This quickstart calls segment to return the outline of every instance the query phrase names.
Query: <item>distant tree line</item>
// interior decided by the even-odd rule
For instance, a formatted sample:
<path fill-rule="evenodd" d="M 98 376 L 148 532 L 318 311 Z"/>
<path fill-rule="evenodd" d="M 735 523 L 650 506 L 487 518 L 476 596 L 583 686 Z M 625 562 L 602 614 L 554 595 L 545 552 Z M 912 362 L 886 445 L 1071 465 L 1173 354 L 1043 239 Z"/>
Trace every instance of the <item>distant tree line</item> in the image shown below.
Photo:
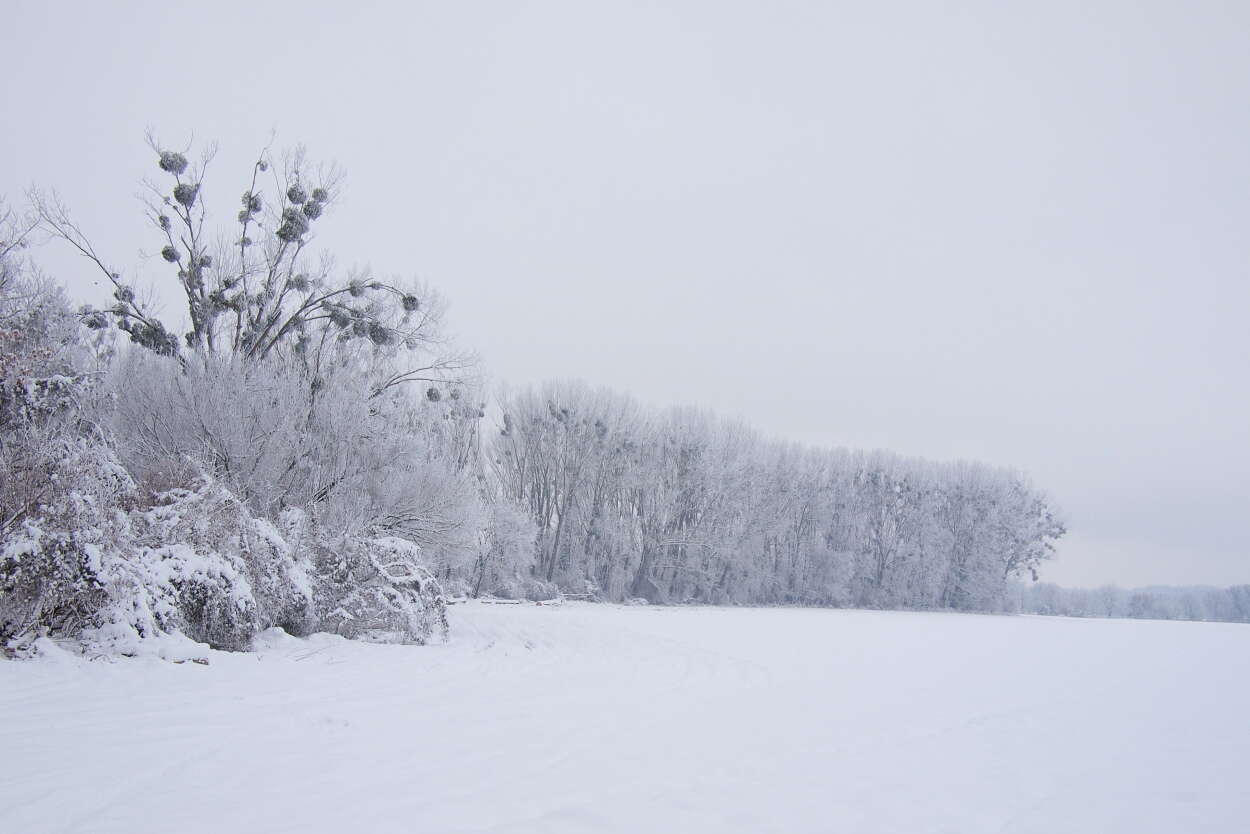
<path fill-rule="evenodd" d="M 1222 588 L 1198 586 L 1157 586 L 1129 589 L 1108 585 L 1092 589 L 1066 588 L 1050 583 L 1038 583 L 1016 588 L 1014 609 L 1024 613 L 1077 617 L 1101 617 L 1203 621 L 1250 622 L 1250 584 Z"/>

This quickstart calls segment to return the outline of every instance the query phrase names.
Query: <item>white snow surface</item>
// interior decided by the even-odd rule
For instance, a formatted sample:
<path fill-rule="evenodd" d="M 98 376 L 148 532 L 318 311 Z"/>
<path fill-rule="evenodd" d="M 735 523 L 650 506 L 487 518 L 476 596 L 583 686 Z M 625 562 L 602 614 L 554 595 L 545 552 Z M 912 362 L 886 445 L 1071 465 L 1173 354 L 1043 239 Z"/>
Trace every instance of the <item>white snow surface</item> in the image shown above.
<path fill-rule="evenodd" d="M 90 661 L 55 649 L 30 662 L 0 662 L 0 832 L 45 832 L 229 832 L 431 832 L 1017 832 L 1244 832 L 1250 824 L 1250 717 L 1250 630 L 1245 625 L 824 610 L 469 604 L 453 606 L 450 644 L 424 647 L 364 644 L 320 634 L 304 641 L 274 630 L 262 636 L 256 653 L 208 653 L 209 666 L 155 658 Z"/>

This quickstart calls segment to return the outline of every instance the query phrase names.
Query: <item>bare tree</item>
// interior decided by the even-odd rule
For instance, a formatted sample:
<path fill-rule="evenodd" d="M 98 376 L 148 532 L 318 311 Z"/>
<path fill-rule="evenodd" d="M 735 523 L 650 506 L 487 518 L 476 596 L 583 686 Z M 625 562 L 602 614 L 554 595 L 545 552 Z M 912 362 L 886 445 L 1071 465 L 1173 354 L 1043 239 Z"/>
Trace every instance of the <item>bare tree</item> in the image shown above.
<path fill-rule="evenodd" d="M 163 178 L 145 181 L 145 212 L 161 242 L 160 256 L 174 275 L 185 304 L 187 327 L 181 338 L 140 297 L 133 284 L 109 265 L 58 195 L 34 191 L 29 194 L 38 224 L 90 261 L 112 283 L 114 303 L 104 310 L 83 310 L 84 321 L 94 329 L 116 324 L 134 343 L 159 354 L 185 359 L 188 354 L 230 354 L 251 362 L 279 354 L 303 357 L 313 385 L 328 354 L 354 342 L 370 349 L 375 393 L 410 383 L 456 383 L 473 369 L 474 357 L 454 350 L 442 331 L 443 303 L 427 287 L 381 280 L 362 270 L 341 270 L 330 255 L 313 249 L 314 229 L 334 204 L 344 176 L 336 166 L 312 164 L 301 147 L 283 153 L 275 163 L 268 147 L 254 161 L 233 230 L 210 230 L 205 195 L 207 173 L 217 150 L 212 145 L 193 163 L 188 160 L 189 149 L 170 150 L 149 134 L 148 140 Z"/>

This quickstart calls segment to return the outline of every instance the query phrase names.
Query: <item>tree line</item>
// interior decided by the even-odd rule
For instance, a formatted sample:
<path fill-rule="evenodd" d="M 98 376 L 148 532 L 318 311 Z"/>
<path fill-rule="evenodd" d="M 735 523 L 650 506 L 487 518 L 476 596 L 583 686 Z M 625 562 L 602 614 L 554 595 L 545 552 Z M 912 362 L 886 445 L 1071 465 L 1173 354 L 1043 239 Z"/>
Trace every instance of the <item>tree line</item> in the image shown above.
<path fill-rule="evenodd" d="M 1039 583 L 1015 588 L 1012 610 L 1028 613 L 1059 616 L 1238 622 L 1250 622 L 1250 584 L 1222 588 L 1203 586 L 1153 586 L 1131 589 L 1110 585 L 1090 589 L 1061 587 L 1052 583 Z"/>
<path fill-rule="evenodd" d="M 693 409 L 646 409 L 627 396 L 577 383 L 552 383 L 501 397 L 502 425 L 486 453 L 500 494 L 526 508 L 538 531 L 532 571 L 539 579 L 616 600 L 638 596 L 656 602 L 746 603 L 998 610 L 1012 581 L 1033 576 L 1065 529 L 1052 507 L 1021 473 L 967 462 L 940 464 L 879 452 L 818 449 L 769 440 L 750 427 Z"/>

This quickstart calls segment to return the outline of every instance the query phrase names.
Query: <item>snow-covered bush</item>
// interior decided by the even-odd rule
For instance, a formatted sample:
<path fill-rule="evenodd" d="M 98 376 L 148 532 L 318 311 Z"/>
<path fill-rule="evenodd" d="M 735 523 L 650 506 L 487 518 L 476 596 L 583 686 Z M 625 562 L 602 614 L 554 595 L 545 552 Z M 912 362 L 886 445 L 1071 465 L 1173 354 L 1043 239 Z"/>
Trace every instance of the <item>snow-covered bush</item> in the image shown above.
<path fill-rule="evenodd" d="M 0 556 L 0 641 L 34 637 L 43 631 L 78 637 L 99 650 L 132 654 L 142 640 L 177 632 L 216 648 L 245 649 L 256 631 L 273 624 L 300 625 L 310 622 L 312 592 L 307 570 L 268 522 L 253 517 L 225 490 L 206 478 L 194 490 L 175 489 L 145 502 L 124 468 L 106 444 L 90 438 L 76 438 L 56 445 L 57 457 L 49 461 L 50 481 L 58 486 L 4 538 Z"/>
<path fill-rule="evenodd" d="M 394 536 L 421 546 L 424 564 L 444 579 L 451 579 L 472 557 L 477 536 L 485 524 L 479 488 L 469 468 L 456 459 L 464 438 L 454 438 L 455 428 L 468 422 L 446 405 L 412 397 L 401 388 L 375 394 L 368 371 L 344 356 L 321 367 L 321 385 L 312 386 L 304 366 L 276 359 L 245 361 L 233 356 L 195 355 L 182 360 L 131 352 L 110 379 L 116 402 L 111 422 L 124 460 L 141 485 L 156 489 L 177 481 L 188 457 L 198 461 L 260 517 L 271 518 L 281 529 L 280 516 L 296 508 L 316 516 L 318 529 L 361 540 L 374 536 Z"/>
<path fill-rule="evenodd" d="M 85 443 L 65 449 L 64 472 L 77 474 L 75 488 L 60 495 L 5 538 L 0 555 L 0 640 L 37 636 L 42 630 L 77 637 L 97 651 L 130 654 L 140 651 L 143 641 L 176 633 L 218 649 L 245 650 L 258 632 L 276 625 L 296 635 L 330 630 L 351 637 L 419 643 L 447 637 L 445 606 L 440 585 L 421 564 L 418 546 L 394 537 L 322 539 L 298 510 L 284 513 L 277 526 L 250 513 L 246 505 L 208 475 L 192 488 L 172 489 L 145 501 L 109 449 Z"/>
<path fill-rule="evenodd" d="M 72 632 L 89 625 L 108 596 L 99 575 L 102 553 L 124 532 L 123 503 L 134 486 L 96 425 L 83 415 L 83 401 L 90 398 L 93 381 L 75 367 L 87 353 L 79 340 L 79 328 L 61 292 L 12 258 L 11 252 L 0 256 L 0 643 L 44 626 Z"/>
<path fill-rule="evenodd" d="M 323 544 L 318 546 L 320 567 L 318 589 L 319 629 L 338 633 L 350 638 L 425 644 L 433 639 L 446 640 L 448 632 L 445 604 L 441 587 L 430 571 L 421 564 L 421 549 L 411 542 L 397 537 L 383 536 L 343 541 L 332 549 Z"/>
<path fill-rule="evenodd" d="M 191 489 L 175 489 L 158 495 L 151 506 L 131 514 L 137 548 L 134 557 L 141 571 L 143 589 L 160 615 L 157 624 L 218 648 L 246 649 L 254 633 L 277 624 L 299 635 L 308 632 L 312 623 L 313 588 L 308 560 L 296 554 L 278 530 L 268 520 L 254 516 L 236 496 L 206 475 Z"/>
<path fill-rule="evenodd" d="M 446 564 L 458 541 L 476 534 L 478 498 L 467 475 L 449 466 L 441 448 L 422 429 L 426 405 L 397 391 L 371 397 L 368 376 L 331 365 L 322 371 L 329 383 L 311 387 L 304 366 L 273 359 L 245 361 L 236 356 L 194 354 L 182 360 L 133 352 L 119 364 L 111 378 L 114 406 L 110 419 L 123 458 L 153 504 L 135 519 L 145 563 L 173 573 L 172 579 L 158 573 L 156 585 L 176 592 L 175 616 L 162 623 L 218 648 L 244 648 L 253 633 L 277 625 L 297 635 L 323 629 L 352 637 L 422 643 L 447 636 L 441 585 L 425 566 Z M 437 547 L 432 558 L 421 545 Z"/>
<path fill-rule="evenodd" d="M 446 637 L 445 609 L 439 584 L 420 563 L 420 549 L 410 542 L 392 537 L 328 536 L 300 510 L 288 509 L 275 524 L 252 514 L 243 502 L 206 475 L 195 489 L 173 490 L 158 496 L 153 506 L 132 514 L 143 597 L 134 607 L 155 610 L 157 627 L 180 632 L 217 648 L 246 649 L 255 634 L 275 625 L 295 635 L 329 630 L 346 636 L 417 643 Z"/>
<path fill-rule="evenodd" d="M 130 495 L 133 484 L 110 450 L 95 439 L 63 436 L 44 427 L 5 437 L 3 456 L 6 519 L 20 516 L 7 526 L 0 541 L 0 644 L 43 628 L 69 634 L 100 624 L 100 612 L 112 602 L 109 578 L 118 546 L 128 539 L 128 525 L 120 504 Z M 15 479 L 36 480 L 39 486 L 25 485 L 38 497 L 35 505 L 12 486 Z"/>

